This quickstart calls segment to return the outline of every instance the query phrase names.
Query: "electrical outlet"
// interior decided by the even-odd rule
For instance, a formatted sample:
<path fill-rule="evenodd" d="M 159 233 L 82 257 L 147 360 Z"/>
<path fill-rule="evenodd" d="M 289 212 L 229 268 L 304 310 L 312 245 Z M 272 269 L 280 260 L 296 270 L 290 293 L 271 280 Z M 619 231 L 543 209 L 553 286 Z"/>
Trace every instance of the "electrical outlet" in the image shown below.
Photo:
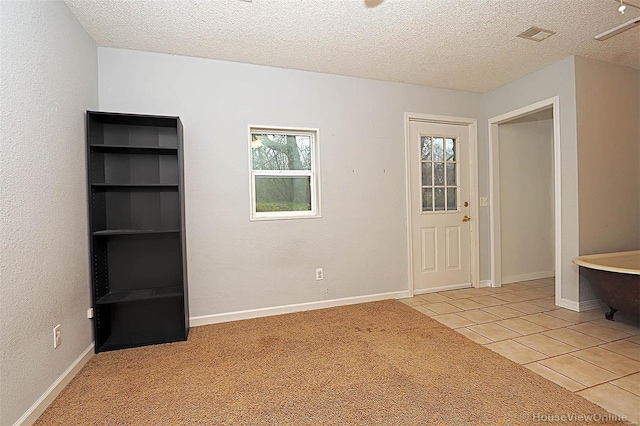
<path fill-rule="evenodd" d="M 61 325 L 59 324 L 53 328 L 54 349 L 61 345 Z"/>
<path fill-rule="evenodd" d="M 90 319 L 94 317 L 94 310 L 93 308 L 89 308 L 87 311 L 87 318 Z"/>
<path fill-rule="evenodd" d="M 479 201 L 479 205 L 483 207 L 486 207 L 488 204 L 488 198 L 486 197 L 480 197 Z"/>
<path fill-rule="evenodd" d="M 316 271 L 316 280 L 323 280 L 323 269 L 321 268 L 317 268 Z"/>

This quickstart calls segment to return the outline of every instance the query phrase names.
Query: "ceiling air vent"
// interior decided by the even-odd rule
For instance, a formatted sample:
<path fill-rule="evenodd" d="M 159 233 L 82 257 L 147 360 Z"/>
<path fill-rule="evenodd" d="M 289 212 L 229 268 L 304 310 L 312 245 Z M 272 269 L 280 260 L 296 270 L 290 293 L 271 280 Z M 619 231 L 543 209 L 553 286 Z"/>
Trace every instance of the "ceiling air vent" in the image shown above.
<path fill-rule="evenodd" d="M 552 31 L 533 26 L 517 36 L 522 38 L 534 41 L 539 42 L 549 37 L 556 32 Z"/>

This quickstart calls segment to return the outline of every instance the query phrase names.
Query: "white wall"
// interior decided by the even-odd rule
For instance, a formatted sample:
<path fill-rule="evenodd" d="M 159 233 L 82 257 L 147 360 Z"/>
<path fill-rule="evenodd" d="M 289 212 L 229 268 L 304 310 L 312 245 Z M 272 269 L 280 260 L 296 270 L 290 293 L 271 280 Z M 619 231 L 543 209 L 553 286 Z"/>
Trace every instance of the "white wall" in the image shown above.
<path fill-rule="evenodd" d="M 618 66 L 595 60 L 576 57 L 577 111 L 578 129 L 580 254 L 587 254 L 640 249 L 640 142 L 640 70 Z"/>
<path fill-rule="evenodd" d="M 482 96 L 463 92 L 219 61 L 106 48 L 98 48 L 100 110 L 181 116 L 185 130 L 185 170 L 187 245 L 190 309 L 191 317 L 408 290 L 403 113 L 411 112 L 474 117 L 482 121 Z M 322 183 L 322 218 L 283 221 L 249 222 L 248 125 L 296 126 L 319 128 Z M 324 267 L 325 280 L 316 282 L 314 272 L 317 267 Z"/>
<path fill-rule="evenodd" d="M 500 191 L 501 224 L 502 284 L 554 276 L 555 235 L 554 230 L 553 126 L 552 110 L 548 109 L 543 111 L 499 125 Z"/>
<path fill-rule="evenodd" d="M 562 270 L 561 279 L 562 287 L 560 297 L 575 307 L 580 300 L 579 290 L 578 267 L 571 262 L 578 254 L 578 189 L 577 172 L 578 168 L 577 151 L 575 70 L 575 57 L 569 57 L 547 67 L 485 94 L 485 112 L 487 117 L 492 118 L 555 96 L 559 96 L 559 107 L 561 143 L 561 195 L 562 259 L 561 266 Z"/>
<path fill-rule="evenodd" d="M 84 132 L 84 109 L 97 107 L 97 55 L 95 46 L 62 2 L 1 2 L 0 7 L 1 109 L 0 186 L 0 270 L 1 274 L 0 293 L 0 425 L 10 425 L 17 421 L 59 377 L 92 343 L 91 321 L 86 318 L 86 310 L 90 304 L 88 277 L 88 252 L 86 202 Z M 52 327 L 62 324 L 62 346 L 53 350 Z"/>
<path fill-rule="evenodd" d="M 576 80 L 578 151 L 580 255 L 640 249 L 640 71 L 591 59 L 576 57 Z M 591 294 L 591 286 L 585 278 L 581 277 L 581 294 Z"/>
<path fill-rule="evenodd" d="M 407 266 L 403 112 L 416 112 L 478 118 L 479 196 L 488 196 L 488 156 L 486 119 L 558 95 L 560 99 L 562 159 L 563 299 L 576 302 L 582 300 L 572 259 L 578 252 L 578 152 L 576 114 L 576 78 L 581 112 L 600 102 L 598 91 L 583 91 L 587 84 L 601 85 L 606 76 L 626 75 L 571 57 L 484 95 L 218 61 L 112 49 L 97 49 L 61 2 L 23 2 L 0 2 L 2 71 L 0 224 L 1 240 L 0 327 L 3 343 L 0 347 L 0 424 L 11 424 L 30 408 L 91 343 L 90 321 L 84 318 L 89 299 L 84 162 L 84 109 L 97 109 L 139 113 L 180 115 L 185 125 L 188 257 L 192 316 L 204 316 L 250 309 L 406 290 Z M 247 126 L 251 124 L 320 127 L 323 217 L 318 219 L 249 223 Z M 489 278 L 489 209 L 480 208 L 480 279 Z M 63 327 L 63 346 L 53 351 L 51 327 L 60 322 Z M 326 279 L 315 282 L 313 270 L 322 265 Z M 581 195 L 593 177 L 584 177 L 581 157 Z M 640 189 L 640 178 L 633 176 L 639 186 L 629 186 L 632 197 Z M 636 71 L 628 91 L 638 90 Z M 640 134 L 636 95 L 636 131 Z M 596 152 L 582 147 L 579 155 Z M 580 224 L 595 218 L 582 215 Z M 590 131 L 581 125 L 581 138 Z"/>

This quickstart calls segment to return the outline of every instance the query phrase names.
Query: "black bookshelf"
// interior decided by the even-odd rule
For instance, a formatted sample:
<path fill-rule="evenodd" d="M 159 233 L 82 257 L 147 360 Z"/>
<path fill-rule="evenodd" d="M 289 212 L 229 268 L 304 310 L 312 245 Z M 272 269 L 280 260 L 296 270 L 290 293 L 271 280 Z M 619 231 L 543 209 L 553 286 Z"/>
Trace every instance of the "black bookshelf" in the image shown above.
<path fill-rule="evenodd" d="M 99 352 L 146 345 L 186 340 L 189 332 L 185 241 L 182 125 L 178 117 L 153 116 L 87 111 L 87 158 L 92 296 L 94 312 L 95 351 Z"/>
<path fill-rule="evenodd" d="M 133 153 L 138 154 L 147 154 L 156 155 L 160 154 L 173 155 L 177 154 L 177 148 L 170 147 L 150 146 L 141 146 L 117 145 L 91 144 L 90 148 L 96 152 L 104 153 L 125 154 L 129 154 Z"/>

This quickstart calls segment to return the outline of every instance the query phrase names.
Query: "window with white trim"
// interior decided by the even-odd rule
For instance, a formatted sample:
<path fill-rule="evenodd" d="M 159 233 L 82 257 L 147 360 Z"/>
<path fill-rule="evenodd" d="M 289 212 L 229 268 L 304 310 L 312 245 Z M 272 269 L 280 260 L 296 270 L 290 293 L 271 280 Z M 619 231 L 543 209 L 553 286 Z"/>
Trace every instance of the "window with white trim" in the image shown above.
<path fill-rule="evenodd" d="M 285 219 L 315 217 L 320 217 L 319 202 L 318 151 L 318 130 L 263 127 L 250 127 L 249 135 L 250 149 L 251 191 L 251 220 L 272 219 Z"/>

